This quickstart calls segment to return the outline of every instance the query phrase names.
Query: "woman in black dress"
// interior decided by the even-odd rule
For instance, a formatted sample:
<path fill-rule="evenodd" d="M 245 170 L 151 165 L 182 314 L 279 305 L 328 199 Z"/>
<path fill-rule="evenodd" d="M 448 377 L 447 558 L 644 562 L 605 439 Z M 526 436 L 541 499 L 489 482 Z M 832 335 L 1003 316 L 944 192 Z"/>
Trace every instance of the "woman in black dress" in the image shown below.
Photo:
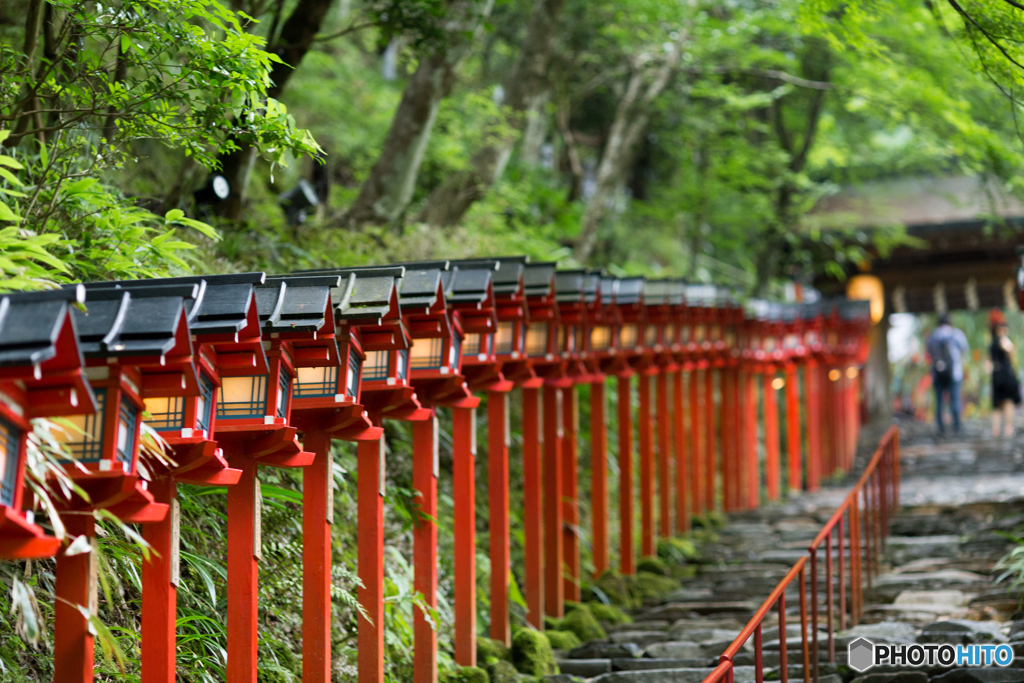
<path fill-rule="evenodd" d="M 993 309 L 989 318 L 992 335 L 992 342 L 990 348 L 990 355 L 992 366 L 992 398 L 993 402 L 992 425 L 993 439 L 1000 435 L 1000 416 L 1002 419 L 1002 435 L 1008 438 L 1013 436 L 1015 406 L 1021 404 L 1021 392 L 1016 370 L 1016 354 L 1012 343 L 1009 338 L 1005 317 L 999 309 Z"/>

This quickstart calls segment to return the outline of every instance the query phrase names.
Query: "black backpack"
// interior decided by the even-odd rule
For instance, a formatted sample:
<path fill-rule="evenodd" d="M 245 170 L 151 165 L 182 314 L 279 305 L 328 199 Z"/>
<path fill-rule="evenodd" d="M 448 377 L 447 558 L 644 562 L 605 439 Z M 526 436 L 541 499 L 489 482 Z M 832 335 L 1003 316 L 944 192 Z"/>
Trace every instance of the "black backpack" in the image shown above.
<path fill-rule="evenodd" d="M 952 337 L 946 337 L 938 342 L 933 360 L 936 382 L 944 385 L 951 384 L 954 380 L 953 370 L 954 362 L 953 356 L 951 350 Z"/>

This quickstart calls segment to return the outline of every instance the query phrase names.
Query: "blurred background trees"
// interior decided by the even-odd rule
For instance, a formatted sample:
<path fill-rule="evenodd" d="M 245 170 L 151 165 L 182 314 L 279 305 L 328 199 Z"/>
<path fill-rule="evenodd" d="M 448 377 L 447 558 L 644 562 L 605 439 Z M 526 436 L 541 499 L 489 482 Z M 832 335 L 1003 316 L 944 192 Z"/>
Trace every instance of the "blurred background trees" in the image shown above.
<path fill-rule="evenodd" d="M 1020 195 L 1022 156 L 1018 122 L 1024 58 L 1019 52 L 1020 8 L 1010 0 L 840 2 L 833 0 L 249 0 L 5 0 L 0 9 L 0 287 L 21 289 L 68 281 L 200 272 L 293 269 L 426 258 L 525 253 L 539 259 L 734 285 L 749 292 L 770 293 L 791 279 L 807 282 L 822 273 L 840 276 L 905 238 L 899 224 L 872 231 L 820 221 L 814 206 L 846 184 L 911 176 L 970 175 Z M 185 541 L 181 674 L 188 680 L 221 680 L 223 637 L 223 498 L 216 490 L 182 492 Z M 297 680 L 299 535 L 295 523 L 302 473 L 267 471 L 264 484 L 267 590 L 277 611 L 264 614 L 262 664 L 281 681 Z M 410 663 L 411 571 L 406 563 L 414 499 L 408 472 L 409 434 L 389 426 L 389 650 L 391 679 L 404 680 Z M 136 549 L 113 528 L 104 540 L 104 616 L 130 655 L 138 634 L 128 605 L 138 597 Z M 336 679 L 352 676 L 354 527 L 337 524 Z M 0 637 L 0 678 L 49 680 L 45 639 L 33 650 L 9 626 Z M 338 452 L 336 518 L 352 518 L 352 454 Z M 450 643 L 449 570 L 441 566 L 441 644 Z M 441 495 L 441 543 L 450 543 L 450 498 Z M 43 565 L 22 573 L 39 588 L 52 579 Z M 486 595 L 480 594 L 481 624 L 486 625 Z M 124 679 L 111 664 L 107 677 Z"/>

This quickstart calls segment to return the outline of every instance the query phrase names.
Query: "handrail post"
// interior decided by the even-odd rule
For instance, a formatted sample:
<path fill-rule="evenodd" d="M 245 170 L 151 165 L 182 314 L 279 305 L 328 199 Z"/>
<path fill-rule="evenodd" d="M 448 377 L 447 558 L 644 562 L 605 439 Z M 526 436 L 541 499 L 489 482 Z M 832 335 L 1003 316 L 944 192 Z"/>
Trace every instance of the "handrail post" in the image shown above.
<path fill-rule="evenodd" d="M 817 548 L 814 548 L 811 552 L 810 562 L 811 566 L 811 616 L 812 660 L 813 680 L 817 683 L 819 672 L 818 657 L 819 659 L 818 636 L 818 585 L 817 562 Z"/>
<path fill-rule="evenodd" d="M 802 653 L 804 682 L 810 683 L 810 657 L 808 637 L 808 625 L 806 579 L 806 566 L 800 569 L 799 576 L 799 599 L 801 630 Z M 779 663 L 788 666 L 788 661 L 785 663 Z"/>
<path fill-rule="evenodd" d="M 785 594 L 785 589 L 783 589 L 779 596 L 777 603 L 777 609 L 779 616 L 780 661 L 780 679 L 781 683 L 788 683 L 788 660 L 787 637 L 787 624 Z"/>

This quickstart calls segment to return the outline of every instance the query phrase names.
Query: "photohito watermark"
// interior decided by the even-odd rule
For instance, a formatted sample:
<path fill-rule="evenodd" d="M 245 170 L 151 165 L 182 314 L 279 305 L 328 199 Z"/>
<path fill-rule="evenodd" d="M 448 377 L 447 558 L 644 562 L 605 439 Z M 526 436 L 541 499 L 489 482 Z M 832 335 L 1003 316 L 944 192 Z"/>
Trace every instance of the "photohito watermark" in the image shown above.
<path fill-rule="evenodd" d="M 969 666 L 973 667 L 992 666 L 1007 667 L 1014 661 L 1014 653 L 1012 647 L 1005 644 L 982 644 L 962 645 L 940 644 L 875 644 L 864 638 L 857 638 L 848 644 L 848 661 L 851 668 L 861 672 L 875 665 L 941 666 Z"/>

